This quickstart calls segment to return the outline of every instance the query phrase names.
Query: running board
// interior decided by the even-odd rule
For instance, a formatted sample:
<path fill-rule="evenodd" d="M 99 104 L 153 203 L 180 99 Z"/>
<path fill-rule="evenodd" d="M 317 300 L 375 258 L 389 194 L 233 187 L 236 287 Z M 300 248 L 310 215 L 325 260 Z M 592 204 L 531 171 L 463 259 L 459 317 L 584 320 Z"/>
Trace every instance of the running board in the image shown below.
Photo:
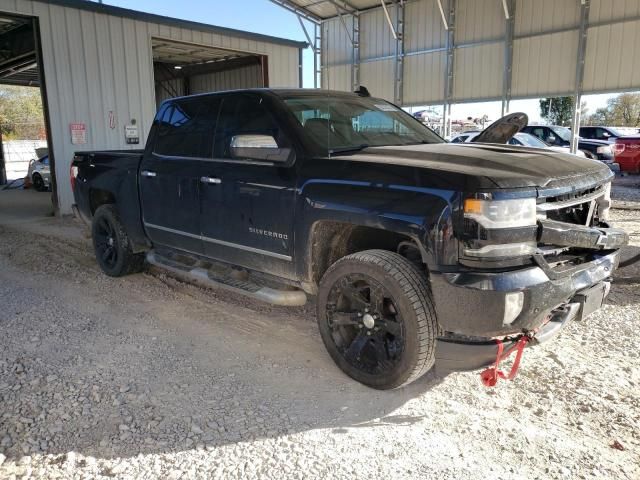
<path fill-rule="evenodd" d="M 287 306 L 301 306 L 305 304 L 307 299 L 306 293 L 301 290 L 281 290 L 259 285 L 253 282 L 235 279 L 228 275 L 222 275 L 203 268 L 198 262 L 194 265 L 186 265 L 161 255 L 151 249 L 146 256 L 146 261 L 150 264 L 160 268 L 188 281 L 196 283 L 203 286 L 215 288 L 220 287 L 239 294 L 274 305 Z"/>

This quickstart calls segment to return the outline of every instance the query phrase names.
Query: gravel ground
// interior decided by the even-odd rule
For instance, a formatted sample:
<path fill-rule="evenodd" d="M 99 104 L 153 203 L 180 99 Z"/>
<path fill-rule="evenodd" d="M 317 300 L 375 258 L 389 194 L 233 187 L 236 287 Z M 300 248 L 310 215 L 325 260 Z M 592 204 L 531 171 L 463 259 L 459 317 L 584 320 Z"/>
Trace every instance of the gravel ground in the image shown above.
<path fill-rule="evenodd" d="M 581 323 L 573 323 L 555 342 L 526 351 L 518 378 L 490 390 L 482 387 L 478 373 L 430 374 L 407 388 L 388 392 L 373 391 L 345 377 L 327 356 L 316 329 L 312 305 L 298 309 L 273 308 L 217 291 L 181 283 L 155 271 L 112 280 L 99 272 L 81 228 L 71 220 L 47 218 L 47 204 L 27 218 L 13 214 L 30 192 L 0 192 L 0 478 L 378 478 L 455 479 L 640 478 L 640 340 L 638 335 L 640 262 L 619 270 L 606 307 Z M 623 210 L 613 210 L 616 223 L 631 232 L 633 245 L 625 251 L 625 259 L 640 253 L 640 211 L 630 209 L 640 202 L 640 189 L 624 184 L 613 191 L 626 202 Z"/>

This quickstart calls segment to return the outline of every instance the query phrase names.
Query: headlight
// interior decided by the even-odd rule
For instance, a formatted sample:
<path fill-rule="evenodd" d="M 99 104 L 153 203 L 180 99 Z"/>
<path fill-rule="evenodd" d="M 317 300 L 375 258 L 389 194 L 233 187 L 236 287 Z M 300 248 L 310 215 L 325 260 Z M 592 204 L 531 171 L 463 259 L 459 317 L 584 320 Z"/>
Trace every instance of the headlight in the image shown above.
<path fill-rule="evenodd" d="M 537 248 L 536 234 L 537 230 L 536 199 L 532 198 L 507 200 L 484 200 L 471 198 L 464 201 L 464 217 L 465 221 L 463 254 L 468 257 L 493 259 L 511 257 L 519 257 L 534 254 Z"/>
<path fill-rule="evenodd" d="M 596 148 L 596 150 L 598 154 L 605 154 L 612 155 L 612 150 L 610 146 L 601 146 Z"/>
<path fill-rule="evenodd" d="M 490 200 L 466 199 L 464 205 L 464 216 L 474 220 L 487 229 L 510 228 L 529 226 L 536 225 L 536 198 L 529 198 L 527 199 L 501 200 Z"/>

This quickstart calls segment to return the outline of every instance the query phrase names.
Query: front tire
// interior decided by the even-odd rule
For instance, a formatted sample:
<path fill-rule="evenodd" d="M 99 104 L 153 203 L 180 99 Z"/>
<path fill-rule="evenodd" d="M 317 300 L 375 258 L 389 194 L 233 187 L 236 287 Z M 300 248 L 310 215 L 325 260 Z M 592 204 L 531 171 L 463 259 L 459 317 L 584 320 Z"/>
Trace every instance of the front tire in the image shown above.
<path fill-rule="evenodd" d="M 137 272 L 141 270 L 144 262 L 144 254 L 133 254 L 131 243 L 125 230 L 113 205 L 102 205 L 96 211 L 92 220 L 92 236 L 95 254 L 98 263 L 104 273 L 113 277 L 118 277 Z"/>
<path fill-rule="evenodd" d="M 39 192 L 42 192 L 46 190 L 45 184 L 43 179 L 41 175 L 37 173 L 35 173 L 32 177 L 32 182 L 35 190 Z"/>
<path fill-rule="evenodd" d="M 382 250 L 369 250 L 349 255 L 339 260 L 328 269 L 320 283 L 317 301 L 317 320 L 323 341 L 330 355 L 338 366 L 349 376 L 366 385 L 378 389 L 390 389 L 397 388 L 412 382 L 431 369 L 435 361 L 437 322 L 434 306 L 426 276 L 407 259 L 398 254 Z"/>

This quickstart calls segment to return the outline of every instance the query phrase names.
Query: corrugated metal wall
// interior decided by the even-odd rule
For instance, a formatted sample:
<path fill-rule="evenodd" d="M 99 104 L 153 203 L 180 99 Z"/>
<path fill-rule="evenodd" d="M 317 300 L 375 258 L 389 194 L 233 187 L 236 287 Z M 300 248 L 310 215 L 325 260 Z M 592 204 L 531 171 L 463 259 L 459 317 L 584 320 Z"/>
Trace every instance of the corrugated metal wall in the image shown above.
<path fill-rule="evenodd" d="M 263 87 L 262 71 L 260 65 L 256 64 L 219 72 L 190 76 L 190 90 L 192 94 L 235 89 Z"/>
<path fill-rule="evenodd" d="M 511 98 L 572 94 L 575 89 L 581 2 L 577 0 L 515 0 L 512 82 Z M 456 0 L 453 101 L 462 102 L 502 99 L 503 91 L 506 45 L 506 21 L 502 0 Z M 640 89 L 640 0 L 591 0 L 587 43 L 585 55 L 584 93 Z M 447 35 L 436 0 L 407 0 L 405 10 L 405 41 L 403 105 L 426 105 L 444 102 Z M 368 87 L 373 94 L 393 101 L 395 70 L 395 43 L 381 7 L 360 13 L 360 83 Z M 341 22 L 337 17 L 323 21 L 324 87 L 342 90 L 351 90 L 351 45 Z M 395 24 L 395 7 L 389 4 L 391 19 Z M 448 14 L 449 0 L 442 0 L 444 12 Z M 346 25 L 351 29 L 351 16 L 343 15 Z"/>
<path fill-rule="evenodd" d="M 67 179 L 73 152 L 77 150 L 137 148 L 125 145 L 124 126 L 136 118 L 143 146 L 155 112 L 155 102 L 151 37 L 157 37 L 260 54 L 268 56 L 270 86 L 297 87 L 299 81 L 298 48 L 289 46 L 148 22 L 55 5 L 33 0 L 0 0 L 0 12 L 35 16 L 39 18 L 43 53 L 43 64 L 48 95 L 52 135 L 51 144 L 55 155 L 60 209 L 63 214 L 70 213 L 73 197 Z M 87 145 L 71 145 L 69 123 L 86 123 L 87 129 Z M 109 127 L 110 111 L 115 116 L 116 124 L 114 128 Z"/>

